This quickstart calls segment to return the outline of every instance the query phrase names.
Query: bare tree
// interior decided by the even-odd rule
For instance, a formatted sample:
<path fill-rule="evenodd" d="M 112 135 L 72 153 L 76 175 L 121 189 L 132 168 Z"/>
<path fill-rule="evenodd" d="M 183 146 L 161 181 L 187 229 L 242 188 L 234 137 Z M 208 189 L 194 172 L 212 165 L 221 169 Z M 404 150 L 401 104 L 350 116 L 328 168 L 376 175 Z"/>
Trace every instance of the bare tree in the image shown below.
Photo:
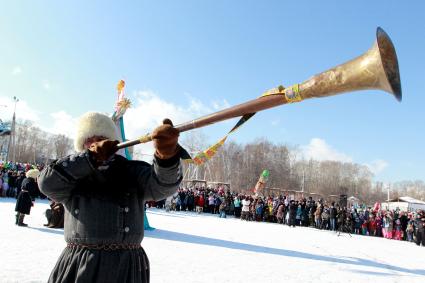
<path fill-rule="evenodd" d="M 52 138 L 54 146 L 54 151 L 56 155 L 56 158 L 59 158 L 67 155 L 72 151 L 72 147 L 73 145 L 72 140 L 68 137 L 62 134 L 57 134 L 59 135 L 54 135 Z"/>

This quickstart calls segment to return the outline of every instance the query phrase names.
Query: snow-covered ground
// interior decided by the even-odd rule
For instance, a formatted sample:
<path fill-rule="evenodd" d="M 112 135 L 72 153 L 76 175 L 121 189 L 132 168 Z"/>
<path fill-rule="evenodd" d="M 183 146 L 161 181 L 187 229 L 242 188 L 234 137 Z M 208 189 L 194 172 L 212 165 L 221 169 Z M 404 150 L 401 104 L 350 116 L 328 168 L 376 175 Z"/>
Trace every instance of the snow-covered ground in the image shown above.
<path fill-rule="evenodd" d="M 232 218 L 221 219 L 216 216 L 191 213 L 167 213 L 162 210 L 150 209 L 148 213 L 149 223 L 157 229 L 146 232 L 143 245 L 151 261 L 151 282 L 274 282 L 425 282 L 425 248 L 411 243 L 368 237 L 344 234 L 338 237 L 336 233 L 308 228 L 291 228 L 279 224 L 247 222 Z M 44 228 L 45 218 L 43 213 L 48 207 L 47 201 L 37 200 L 30 216 L 26 216 L 25 221 L 30 226 L 26 228 L 14 225 L 14 199 L 0 198 L 0 282 L 46 282 L 52 268 L 65 245 L 63 237 L 63 230 Z"/>

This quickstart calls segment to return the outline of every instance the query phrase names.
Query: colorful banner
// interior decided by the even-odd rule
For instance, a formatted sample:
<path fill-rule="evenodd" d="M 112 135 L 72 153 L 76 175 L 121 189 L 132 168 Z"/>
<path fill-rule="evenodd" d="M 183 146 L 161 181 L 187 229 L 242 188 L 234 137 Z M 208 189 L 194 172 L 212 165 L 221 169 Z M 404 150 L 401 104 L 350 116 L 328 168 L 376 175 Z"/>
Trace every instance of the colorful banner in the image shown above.
<path fill-rule="evenodd" d="M 264 189 L 266 184 L 268 180 L 269 174 L 270 176 L 269 170 L 263 170 L 255 186 L 254 191 L 254 192 L 256 195 Z"/>
<path fill-rule="evenodd" d="M 216 154 L 218 150 L 224 143 L 229 135 L 235 131 L 256 114 L 256 112 L 252 113 L 249 113 L 242 116 L 241 118 L 229 132 L 221 139 L 218 142 L 207 149 L 199 153 L 193 158 L 189 159 L 183 160 L 188 163 L 193 163 L 197 165 L 201 165 L 209 160 Z M 299 93 L 299 89 L 298 85 L 292 86 L 287 89 L 281 85 L 276 88 L 271 89 L 262 94 L 260 98 L 265 96 L 274 95 L 284 95 L 288 103 L 297 102 L 301 100 Z"/>

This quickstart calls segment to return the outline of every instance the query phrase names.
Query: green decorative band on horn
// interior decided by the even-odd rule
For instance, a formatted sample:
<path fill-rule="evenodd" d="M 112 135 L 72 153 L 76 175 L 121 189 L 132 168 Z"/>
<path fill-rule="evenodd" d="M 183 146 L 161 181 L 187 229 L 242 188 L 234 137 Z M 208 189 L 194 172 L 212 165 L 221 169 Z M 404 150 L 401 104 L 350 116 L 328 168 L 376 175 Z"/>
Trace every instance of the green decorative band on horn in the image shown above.
<path fill-rule="evenodd" d="M 152 141 L 152 139 L 150 135 L 151 134 L 146 134 L 146 135 L 139 137 L 139 142 L 142 143 L 146 143 Z"/>
<path fill-rule="evenodd" d="M 284 90 L 285 96 L 288 103 L 292 103 L 301 101 L 302 99 L 301 94 L 300 96 L 299 84 L 295 84 L 295 85 L 289 87 Z"/>

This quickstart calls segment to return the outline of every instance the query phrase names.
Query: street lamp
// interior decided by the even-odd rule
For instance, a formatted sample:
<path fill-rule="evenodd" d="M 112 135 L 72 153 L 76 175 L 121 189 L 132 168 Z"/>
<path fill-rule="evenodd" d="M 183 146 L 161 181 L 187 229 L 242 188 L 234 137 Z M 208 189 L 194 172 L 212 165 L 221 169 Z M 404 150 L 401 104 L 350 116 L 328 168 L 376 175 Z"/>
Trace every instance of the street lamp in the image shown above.
<path fill-rule="evenodd" d="M 11 130 L 11 134 L 10 134 L 8 147 L 6 161 L 9 161 L 10 153 L 11 148 L 13 148 L 13 153 L 11 161 L 14 162 L 15 162 L 15 128 L 16 114 L 15 116 L 16 109 L 16 105 L 19 100 L 16 96 L 13 97 L 14 103 L 14 109 L 12 121 Z"/>
<path fill-rule="evenodd" d="M 2 129 L 4 125 L 3 126 L 3 122 L 0 118 L 0 138 L 4 135 L 10 134 L 10 131 L 7 131 L 6 128 Z M 0 145 L 0 160 L 3 160 L 4 154 L 3 156 L 3 151 L 4 143 L 3 141 Z M 4 107 L 7 108 L 7 105 L 2 105 L 1 103 L 0 107 Z"/>

